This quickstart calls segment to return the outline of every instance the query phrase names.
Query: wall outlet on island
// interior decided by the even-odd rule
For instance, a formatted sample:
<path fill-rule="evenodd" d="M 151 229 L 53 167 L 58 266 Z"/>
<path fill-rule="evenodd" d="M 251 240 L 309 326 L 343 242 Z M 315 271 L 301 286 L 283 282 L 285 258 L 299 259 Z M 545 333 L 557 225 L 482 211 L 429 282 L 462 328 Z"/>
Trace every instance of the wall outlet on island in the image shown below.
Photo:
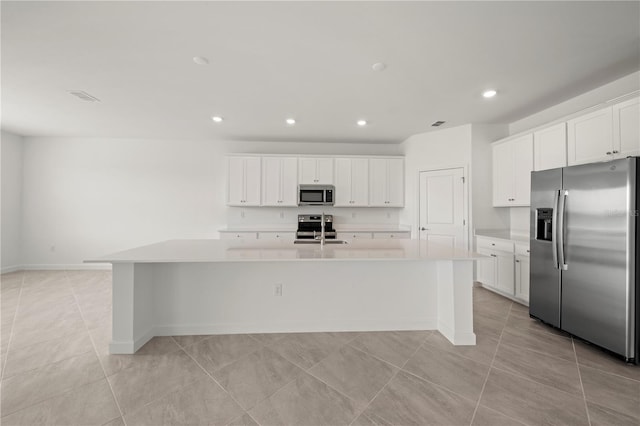
<path fill-rule="evenodd" d="M 284 219 L 284 212 L 280 211 L 282 212 L 279 212 L 279 215 L 280 219 Z"/>
<path fill-rule="evenodd" d="M 356 218 L 356 213 L 354 212 L 351 213 L 351 218 L 354 219 Z"/>
<path fill-rule="evenodd" d="M 276 284 L 274 287 L 274 296 L 282 296 L 282 284 Z"/>
<path fill-rule="evenodd" d="M 50 247 L 50 251 L 53 252 L 57 251 L 56 250 L 56 249 L 55 245 L 51 245 Z"/>

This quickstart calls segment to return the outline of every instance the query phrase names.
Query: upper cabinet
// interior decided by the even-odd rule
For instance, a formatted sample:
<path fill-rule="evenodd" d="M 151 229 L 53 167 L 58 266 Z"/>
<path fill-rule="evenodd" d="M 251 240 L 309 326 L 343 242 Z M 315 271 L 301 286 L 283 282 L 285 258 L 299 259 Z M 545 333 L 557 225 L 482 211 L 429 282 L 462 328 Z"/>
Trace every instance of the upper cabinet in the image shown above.
<path fill-rule="evenodd" d="M 404 207 L 404 163 L 403 159 L 387 158 L 389 159 L 369 159 L 369 205 L 381 207 Z"/>
<path fill-rule="evenodd" d="M 357 207 L 368 206 L 369 202 L 369 160 L 366 158 L 337 158 L 335 161 L 335 207 Z"/>
<path fill-rule="evenodd" d="M 333 184 L 334 164 L 334 158 L 299 158 L 299 184 Z"/>
<path fill-rule="evenodd" d="M 567 138 L 566 123 L 563 122 L 556 125 L 537 131 L 533 133 L 534 147 L 534 171 L 544 170 L 567 166 Z"/>
<path fill-rule="evenodd" d="M 604 108 L 568 121 L 568 164 L 570 165 L 601 161 L 638 155 L 640 154 L 640 98 L 633 99 Z"/>
<path fill-rule="evenodd" d="M 612 156 L 617 153 L 613 148 L 613 116 L 611 106 L 567 121 L 568 131 L 568 165 L 580 164 L 601 161 L 613 158 Z"/>
<path fill-rule="evenodd" d="M 227 157 L 227 204 L 231 206 L 259 206 L 261 202 L 261 157 Z"/>
<path fill-rule="evenodd" d="M 526 206 L 530 204 L 530 174 L 533 169 L 533 134 L 527 134 L 514 139 L 498 142 L 492 146 L 493 156 L 493 205 L 496 207 Z"/>
<path fill-rule="evenodd" d="M 295 157 L 263 157 L 262 162 L 262 206 L 297 206 L 297 179 L 298 159 Z"/>
<path fill-rule="evenodd" d="M 635 98 L 628 101 L 617 104 L 612 106 L 613 122 L 613 134 L 614 150 L 619 151 L 618 155 L 619 159 L 628 156 L 635 156 L 640 155 L 640 98 Z"/>

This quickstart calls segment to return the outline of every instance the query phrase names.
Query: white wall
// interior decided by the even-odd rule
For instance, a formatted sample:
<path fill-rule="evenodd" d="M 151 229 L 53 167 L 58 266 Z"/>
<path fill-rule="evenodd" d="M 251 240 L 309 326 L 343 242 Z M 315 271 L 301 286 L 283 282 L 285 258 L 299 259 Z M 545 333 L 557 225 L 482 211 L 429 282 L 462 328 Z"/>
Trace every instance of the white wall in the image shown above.
<path fill-rule="evenodd" d="M 20 136 L 3 131 L 0 136 L 1 178 L 1 247 L 0 256 L 2 273 L 18 269 L 22 263 L 21 248 L 22 208 L 22 183 L 23 161 L 22 156 L 23 142 Z"/>
<path fill-rule="evenodd" d="M 510 225 L 510 216 L 507 208 L 493 208 L 493 175 L 491 143 L 506 136 L 507 130 L 506 125 L 491 125 L 473 124 L 471 133 L 472 139 L 472 152 L 471 181 L 472 189 L 471 194 L 472 216 L 471 221 L 472 229 L 508 229 Z"/>
<path fill-rule="evenodd" d="M 405 208 L 401 215 L 401 222 L 412 225 L 413 238 L 417 238 L 417 232 L 419 217 L 419 172 L 447 167 L 469 167 L 471 160 L 471 125 L 461 126 L 414 135 L 403 142 L 405 161 L 405 183 L 406 191 Z"/>
<path fill-rule="evenodd" d="M 174 238 L 215 238 L 239 210 L 225 206 L 226 165 L 224 155 L 231 152 L 244 153 L 401 155 L 401 147 L 397 145 L 367 144 L 339 144 L 161 140 L 91 139 L 77 138 L 24 138 L 23 263 L 28 267 L 75 267 L 85 259 L 136 246 Z M 261 224 L 274 217 L 279 209 L 246 209 L 250 218 Z"/>

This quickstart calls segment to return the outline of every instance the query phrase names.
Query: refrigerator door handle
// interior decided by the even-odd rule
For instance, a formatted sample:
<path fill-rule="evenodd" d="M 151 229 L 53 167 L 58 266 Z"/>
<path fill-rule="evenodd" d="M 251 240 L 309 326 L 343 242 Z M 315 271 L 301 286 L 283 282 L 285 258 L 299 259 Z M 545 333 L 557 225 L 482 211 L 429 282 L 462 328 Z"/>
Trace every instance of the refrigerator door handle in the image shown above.
<path fill-rule="evenodd" d="M 567 270 L 568 266 L 565 261 L 564 250 L 564 222 L 566 201 L 568 194 L 568 190 L 559 190 L 558 213 L 557 217 L 558 221 L 557 231 L 558 253 L 559 269 L 563 270 Z"/>
<path fill-rule="evenodd" d="M 554 268 L 559 269 L 558 254 L 557 239 L 558 209 L 559 197 L 560 189 L 555 191 L 554 199 L 552 217 L 552 230 L 551 234 L 552 252 L 553 260 L 554 264 Z"/>

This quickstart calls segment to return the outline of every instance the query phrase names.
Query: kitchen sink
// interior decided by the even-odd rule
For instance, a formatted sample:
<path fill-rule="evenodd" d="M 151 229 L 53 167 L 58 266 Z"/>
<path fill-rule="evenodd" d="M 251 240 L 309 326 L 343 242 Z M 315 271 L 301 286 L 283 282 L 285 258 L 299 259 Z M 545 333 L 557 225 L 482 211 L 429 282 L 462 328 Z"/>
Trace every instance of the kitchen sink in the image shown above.
<path fill-rule="evenodd" d="M 322 242 L 319 240 L 308 239 L 304 239 L 302 240 L 294 240 L 294 244 L 319 244 Z M 330 239 L 332 240 L 325 240 L 325 244 L 348 244 L 348 241 L 340 240 L 336 240 Z"/>

